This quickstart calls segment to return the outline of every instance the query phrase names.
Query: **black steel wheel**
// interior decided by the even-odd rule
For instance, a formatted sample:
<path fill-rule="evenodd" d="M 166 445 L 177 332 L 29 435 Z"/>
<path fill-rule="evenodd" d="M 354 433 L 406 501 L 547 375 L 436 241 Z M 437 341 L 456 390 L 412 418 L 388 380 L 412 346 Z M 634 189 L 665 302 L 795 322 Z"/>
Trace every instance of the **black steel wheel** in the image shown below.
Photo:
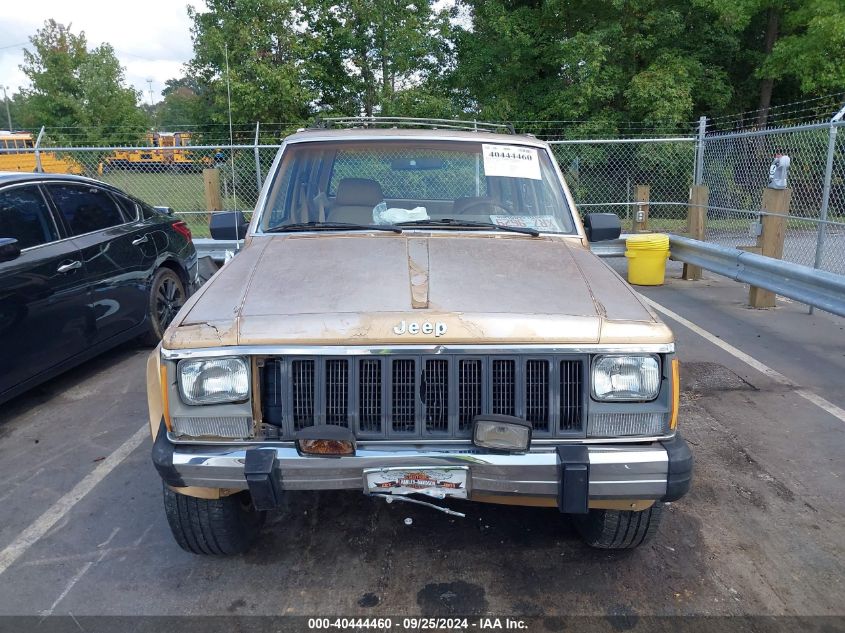
<path fill-rule="evenodd" d="M 144 343 L 153 346 L 160 341 L 164 332 L 186 300 L 187 295 L 184 283 L 178 274 L 169 268 L 160 268 L 155 274 L 150 286 L 149 305 L 149 330 L 142 338 Z"/>

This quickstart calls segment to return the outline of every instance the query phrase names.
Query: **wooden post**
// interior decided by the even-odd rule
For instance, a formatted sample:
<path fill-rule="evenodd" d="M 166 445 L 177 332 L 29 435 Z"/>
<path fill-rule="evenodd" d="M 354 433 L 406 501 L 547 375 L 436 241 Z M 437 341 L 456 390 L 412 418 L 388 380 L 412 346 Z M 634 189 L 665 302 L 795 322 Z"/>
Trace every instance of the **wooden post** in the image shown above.
<path fill-rule="evenodd" d="M 687 228 L 690 238 L 703 241 L 705 238 L 705 229 L 706 225 L 707 209 L 709 202 L 709 190 L 707 186 L 699 185 L 695 185 L 690 190 L 690 196 L 687 211 Z M 702 277 L 702 268 L 697 266 L 684 263 L 682 278 L 685 280 L 700 280 Z"/>
<path fill-rule="evenodd" d="M 782 190 L 766 188 L 763 193 L 762 210 L 768 214 L 761 216 L 762 232 L 758 237 L 756 246 L 760 248 L 760 252 L 764 256 L 782 259 L 786 226 L 791 197 L 791 188 Z M 751 286 L 749 293 L 749 306 L 756 308 L 768 308 L 775 307 L 775 293 L 757 287 Z"/>
<path fill-rule="evenodd" d="M 203 170 L 204 193 L 207 211 L 213 212 L 222 210 L 222 203 L 220 193 L 220 173 L 219 169 L 213 168 Z"/>
<path fill-rule="evenodd" d="M 636 206 L 633 218 L 632 229 L 632 233 L 646 232 L 648 228 L 649 203 L 650 197 L 650 185 L 637 185 L 635 188 L 635 198 L 638 203 L 644 203 Z"/>

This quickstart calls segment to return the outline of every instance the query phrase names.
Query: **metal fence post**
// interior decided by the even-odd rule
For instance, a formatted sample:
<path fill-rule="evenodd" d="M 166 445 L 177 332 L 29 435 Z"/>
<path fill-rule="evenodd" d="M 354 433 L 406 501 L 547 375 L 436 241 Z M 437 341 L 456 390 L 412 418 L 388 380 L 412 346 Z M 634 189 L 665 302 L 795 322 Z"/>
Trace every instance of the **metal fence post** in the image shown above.
<path fill-rule="evenodd" d="M 42 126 L 37 137 L 34 148 L 35 149 L 36 171 L 39 172 L 43 172 L 44 170 L 41 162 L 40 151 L 40 144 L 44 135 L 46 127 Z"/>
<path fill-rule="evenodd" d="M 824 252 L 824 245 L 826 234 L 826 224 L 828 216 L 833 166 L 837 137 L 838 126 L 836 124 L 844 118 L 845 114 L 845 106 L 833 116 L 830 122 L 829 137 L 821 204 L 820 209 L 820 221 L 818 226 L 816 252 L 814 262 L 814 269 L 820 268 L 821 262 Z M 809 313 L 813 315 L 813 306 L 810 306 Z"/>
<path fill-rule="evenodd" d="M 254 151 L 256 171 L 257 190 L 260 191 L 263 183 L 263 179 L 261 171 L 260 154 L 258 146 L 259 144 L 259 138 L 260 122 L 256 122 L 254 145 Z"/>
<path fill-rule="evenodd" d="M 693 179 L 693 185 L 701 185 L 703 181 L 703 175 L 704 153 L 706 138 L 707 116 L 702 116 L 699 120 L 699 126 L 697 140 L 695 150 L 695 159 Z"/>
<path fill-rule="evenodd" d="M 838 128 L 837 123 L 842 120 L 845 115 L 845 106 L 830 121 L 829 139 L 820 210 L 820 221 L 818 229 L 817 245 L 815 257 L 814 268 L 819 268 L 823 254 L 823 250 L 825 235 L 825 223 L 828 217 L 833 167 Z"/>

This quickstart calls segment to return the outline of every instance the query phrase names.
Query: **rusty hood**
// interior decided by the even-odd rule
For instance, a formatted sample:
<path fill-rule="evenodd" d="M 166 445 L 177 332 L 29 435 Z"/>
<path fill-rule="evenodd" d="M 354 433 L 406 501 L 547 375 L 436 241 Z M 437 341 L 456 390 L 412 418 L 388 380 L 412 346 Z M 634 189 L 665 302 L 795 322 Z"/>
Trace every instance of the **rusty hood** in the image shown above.
<path fill-rule="evenodd" d="M 256 238 L 222 269 L 187 303 L 165 336 L 164 347 L 179 348 L 232 345 L 300 344 L 304 345 L 443 344 L 667 343 L 673 339 L 669 331 L 616 273 L 575 239 L 552 236 L 536 237 L 508 234 L 405 233 L 401 234 L 299 234 Z"/>

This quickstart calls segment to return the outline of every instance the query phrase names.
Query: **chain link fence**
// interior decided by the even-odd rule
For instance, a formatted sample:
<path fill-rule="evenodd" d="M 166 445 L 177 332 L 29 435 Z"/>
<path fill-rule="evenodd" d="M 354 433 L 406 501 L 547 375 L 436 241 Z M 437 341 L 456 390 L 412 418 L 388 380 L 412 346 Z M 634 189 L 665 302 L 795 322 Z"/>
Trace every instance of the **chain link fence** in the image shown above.
<path fill-rule="evenodd" d="M 701 184 L 708 186 L 710 194 L 706 225 L 708 241 L 734 247 L 753 244 L 756 239 L 755 229 L 761 213 L 762 193 L 768 182 L 768 168 L 775 154 L 786 154 L 791 160 L 788 182 L 791 191 L 790 218 L 786 223 L 783 260 L 845 275 L 845 148 L 841 139 L 833 132 L 842 124 L 834 122 L 778 129 L 707 135 L 702 146 L 702 165 Z M 828 192 L 827 213 L 823 218 L 826 188 Z"/>
<path fill-rule="evenodd" d="M 248 218 L 256 203 L 261 186 L 280 146 L 257 146 L 183 147 L 168 149 L 142 147 L 122 148 L 50 148 L 0 153 L 0 171 L 34 171 L 39 161 L 44 172 L 52 173 L 70 173 L 94 178 L 110 184 L 152 205 L 169 207 L 188 223 L 195 237 L 208 237 L 209 209 L 224 210 L 243 210 Z M 214 169 L 215 179 L 206 185 L 203 172 L 209 168 Z"/>
<path fill-rule="evenodd" d="M 649 186 L 649 229 L 676 232 L 684 230 L 686 225 L 686 205 L 692 180 L 695 155 L 695 137 L 676 137 L 672 138 L 606 140 L 549 141 L 554 153 L 581 213 L 602 212 L 619 214 L 626 231 L 630 230 L 638 208 L 636 192 L 638 186 L 645 185 Z"/>
<path fill-rule="evenodd" d="M 789 184 L 793 191 L 783 259 L 845 275 L 845 131 L 837 135 L 844 121 L 831 122 L 762 130 L 667 137 L 602 139 L 566 138 L 549 142 L 581 212 L 615 212 L 622 218 L 624 229 L 630 231 L 638 209 L 637 187 L 649 186 L 649 229 L 658 231 L 685 232 L 689 188 L 694 183 L 708 185 L 710 192 L 706 239 L 731 247 L 754 244 L 753 226 L 760 216 L 762 192 L 768 181 L 768 168 L 776 152 L 791 156 Z M 208 237 L 209 209 L 243 210 L 248 218 L 280 145 L 274 128 L 266 139 L 255 132 L 253 143 L 167 147 L 51 147 L 49 133 L 37 147 L 0 148 L 0 171 L 35 171 L 38 163 L 46 172 L 79 174 L 106 181 L 151 204 L 170 207 L 188 223 L 196 237 Z M 203 170 L 214 168 L 215 180 L 205 183 Z M 381 185 L 390 190 L 389 164 Z"/>

